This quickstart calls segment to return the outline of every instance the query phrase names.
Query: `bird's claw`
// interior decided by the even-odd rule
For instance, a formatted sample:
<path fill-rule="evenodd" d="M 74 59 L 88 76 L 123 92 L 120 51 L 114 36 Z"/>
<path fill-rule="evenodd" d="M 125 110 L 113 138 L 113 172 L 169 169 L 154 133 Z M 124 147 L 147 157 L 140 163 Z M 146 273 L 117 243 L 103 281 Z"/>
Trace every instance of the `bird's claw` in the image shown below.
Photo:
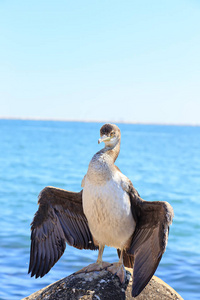
<path fill-rule="evenodd" d="M 126 271 L 123 264 L 119 263 L 114 263 L 109 267 L 106 269 L 114 275 L 117 275 L 119 277 L 120 281 L 122 284 L 125 283 L 126 277 Z"/>
<path fill-rule="evenodd" d="M 112 265 L 113 264 L 111 264 L 107 262 L 102 262 L 104 261 L 100 262 L 100 263 L 98 262 L 94 263 L 87 266 L 76 272 L 75 273 L 75 274 L 86 273 L 96 271 L 100 271 L 104 269 L 106 269 Z"/>

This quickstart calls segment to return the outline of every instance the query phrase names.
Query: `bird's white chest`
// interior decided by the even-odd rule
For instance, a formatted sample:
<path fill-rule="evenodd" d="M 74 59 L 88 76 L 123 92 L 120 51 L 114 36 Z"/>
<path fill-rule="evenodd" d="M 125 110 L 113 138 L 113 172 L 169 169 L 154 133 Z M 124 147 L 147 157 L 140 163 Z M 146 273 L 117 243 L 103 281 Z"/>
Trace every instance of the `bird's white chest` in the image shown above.
<path fill-rule="evenodd" d="M 121 248 L 126 245 L 134 231 L 135 227 L 135 222 L 132 216 L 129 196 L 122 188 L 120 182 L 120 178 L 112 178 L 104 184 L 102 185 L 95 184 L 86 178 L 83 191 L 83 209 L 88 221 L 90 229 L 95 239 L 101 244 L 117 248 Z"/>

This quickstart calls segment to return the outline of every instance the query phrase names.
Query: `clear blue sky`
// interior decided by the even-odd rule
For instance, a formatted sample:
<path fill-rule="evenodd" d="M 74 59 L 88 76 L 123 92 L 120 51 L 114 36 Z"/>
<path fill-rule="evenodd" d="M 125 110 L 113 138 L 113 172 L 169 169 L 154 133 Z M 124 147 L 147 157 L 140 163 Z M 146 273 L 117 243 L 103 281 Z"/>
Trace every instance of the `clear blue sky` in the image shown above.
<path fill-rule="evenodd" d="M 118 121 L 154 123 L 175 123 L 200 124 L 200 0 L 189 0 L 147 1 L 139 0 L 121 1 L 115 0 L 54 1 L 0 0 L 0 117 L 12 117 L 53 119 Z"/>

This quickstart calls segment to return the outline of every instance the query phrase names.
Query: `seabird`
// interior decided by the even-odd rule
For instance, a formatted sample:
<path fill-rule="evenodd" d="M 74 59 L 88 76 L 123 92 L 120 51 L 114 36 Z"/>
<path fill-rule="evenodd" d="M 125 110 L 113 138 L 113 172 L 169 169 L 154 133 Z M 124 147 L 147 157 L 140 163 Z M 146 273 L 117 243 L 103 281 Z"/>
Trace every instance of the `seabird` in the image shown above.
<path fill-rule="evenodd" d="M 121 135 L 120 130 L 115 124 L 106 124 L 101 127 L 99 143 L 104 142 L 106 146 L 95 154 L 89 164 L 88 170 L 82 181 L 81 186 L 84 188 L 78 193 L 52 187 L 46 187 L 40 193 L 38 202 L 39 207 L 31 224 L 31 241 L 29 273 L 37 278 L 42 277 L 49 272 L 65 251 L 66 246 L 66 242 L 71 246 L 80 249 L 84 249 L 99 250 L 96 263 L 90 265 L 77 272 L 88 272 L 96 270 L 106 269 L 119 277 L 124 283 L 126 274 L 124 267 L 125 266 L 133 269 L 132 297 L 137 297 L 150 280 L 156 270 L 158 265 L 165 250 L 168 238 L 169 226 L 172 222 L 173 216 L 173 210 L 170 204 L 166 202 L 155 201 L 151 202 L 143 200 L 138 193 L 131 182 L 119 169 L 114 163 L 118 156 L 120 149 L 120 145 Z M 119 256 L 119 262 L 115 263 L 109 263 L 102 261 L 102 257 L 105 245 L 116 248 Z"/>

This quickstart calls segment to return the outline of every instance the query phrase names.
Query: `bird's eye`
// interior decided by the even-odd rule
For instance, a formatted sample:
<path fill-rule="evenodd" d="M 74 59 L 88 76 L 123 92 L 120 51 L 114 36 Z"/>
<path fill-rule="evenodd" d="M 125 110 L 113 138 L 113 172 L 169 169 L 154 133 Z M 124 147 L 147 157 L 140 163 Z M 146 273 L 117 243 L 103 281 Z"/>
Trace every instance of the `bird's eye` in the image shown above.
<path fill-rule="evenodd" d="M 115 133 L 113 132 L 111 132 L 110 136 L 111 134 L 111 137 L 113 137 Z"/>

